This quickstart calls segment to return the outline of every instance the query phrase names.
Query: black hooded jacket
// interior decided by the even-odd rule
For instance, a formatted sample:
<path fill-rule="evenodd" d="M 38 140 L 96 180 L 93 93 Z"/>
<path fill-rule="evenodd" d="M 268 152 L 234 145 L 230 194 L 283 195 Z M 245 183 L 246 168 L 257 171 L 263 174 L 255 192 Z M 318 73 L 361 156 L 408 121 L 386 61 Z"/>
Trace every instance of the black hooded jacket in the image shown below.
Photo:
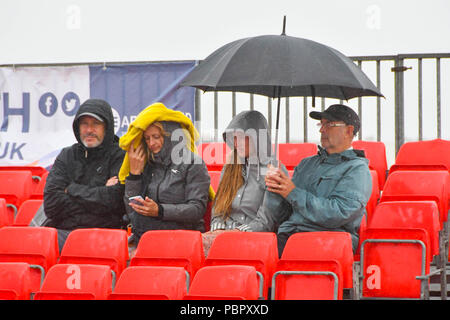
<path fill-rule="evenodd" d="M 125 211 L 123 200 L 124 187 L 119 183 L 113 186 L 106 186 L 107 179 L 118 175 L 125 153 L 118 145 L 118 138 L 114 133 L 114 120 L 110 105 L 106 101 L 95 99 L 89 99 L 81 105 L 74 119 L 73 130 L 78 143 L 63 149 L 57 157 L 48 176 L 44 192 L 44 210 L 48 219 L 44 225 L 60 229 L 71 230 L 79 228 L 123 228 L 123 218 Z M 86 148 L 81 142 L 79 132 L 79 115 L 86 112 L 93 113 L 101 117 L 105 123 L 105 135 L 103 141 L 97 148 Z"/>

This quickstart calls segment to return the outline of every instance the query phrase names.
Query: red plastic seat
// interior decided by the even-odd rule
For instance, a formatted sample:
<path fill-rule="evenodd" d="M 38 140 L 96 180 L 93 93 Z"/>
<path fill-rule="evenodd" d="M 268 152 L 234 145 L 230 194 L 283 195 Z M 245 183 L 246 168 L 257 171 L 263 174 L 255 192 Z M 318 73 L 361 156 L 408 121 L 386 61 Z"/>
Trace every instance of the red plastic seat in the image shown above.
<path fill-rule="evenodd" d="M 202 265 L 205 259 L 203 249 L 202 237 L 200 231 L 188 230 L 152 230 L 144 233 L 139 242 L 134 256 L 130 262 L 130 266 L 170 266 L 183 267 L 189 273 L 191 282 L 196 272 Z"/>
<path fill-rule="evenodd" d="M 4 198 L 0 198 L 0 228 L 4 226 L 8 226 L 13 224 L 14 220 L 14 210 L 8 208 L 7 205 L 6 201 Z"/>
<path fill-rule="evenodd" d="M 32 269 L 32 285 L 33 293 L 37 291 L 41 284 L 42 278 L 49 268 L 56 263 L 59 255 L 57 237 L 57 230 L 49 227 L 29 227 L 7 226 L 0 229 L 0 262 L 25 262 L 32 265 L 40 266 L 43 269 Z"/>
<path fill-rule="evenodd" d="M 121 275 L 116 284 L 113 292 L 108 297 L 109 300 L 179 300 L 183 299 L 187 292 L 187 281 L 185 269 L 181 267 L 136 266 L 135 266 L 126 268 Z"/>
<path fill-rule="evenodd" d="M 93 228 L 87 229 L 77 229 L 70 232 L 62 249 L 58 263 L 67 264 L 88 264 L 107 265 L 114 271 L 117 278 L 126 267 L 128 258 L 128 244 L 127 233 L 125 230 Z"/>
<path fill-rule="evenodd" d="M 413 170 L 417 169 L 422 170 L 446 170 L 450 172 L 450 140 L 434 139 L 435 140 L 407 142 L 401 146 L 396 157 L 395 163 L 391 167 L 389 173 L 399 170 Z"/>
<path fill-rule="evenodd" d="M 43 202 L 43 200 L 33 199 L 29 199 L 25 201 L 24 201 L 21 206 L 14 220 L 13 226 L 28 226 L 34 217 L 37 211 L 41 206 Z"/>
<path fill-rule="evenodd" d="M 0 265 L 0 300 L 29 300 L 32 290 L 31 273 L 31 269 L 29 264 L 21 262 L 11 263 L 6 262 L 2 262 Z"/>
<path fill-rule="evenodd" d="M 31 194 L 33 185 L 33 181 L 31 171 L 25 170 L 22 171 L 18 170 L 15 171 L 11 170 L 0 170 L 0 198 L 4 198 L 8 204 L 14 205 L 18 210 L 23 202 L 28 199 L 29 199 Z"/>
<path fill-rule="evenodd" d="M 230 150 L 227 145 L 223 142 L 212 142 L 208 143 L 203 143 L 199 145 L 197 149 L 198 153 L 206 164 L 208 171 L 221 171 L 223 166 L 226 162 L 226 156 Z"/>
<path fill-rule="evenodd" d="M 435 255 L 439 255 L 439 232 L 440 228 L 439 217 L 439 211 L 436 202 L 432 201 L 392 201 L 380 203 L 368 224 L 367 228 L 391 228 L 400 229 L 405 228 L 422 229 L 426 230 L 430 238 L 430 245 L 431 253 L 430 258 Z"/>
<path fill-rule="evenodd" d="M 360 277 L 361 298 L 401 298 L 399 299 L 412 298 L 417 299 L 427 297 L 430 266 L 430 250 L 429 237 L 425 229 L 374 229 L 368 228 L 364 234 L 364 240 L 361 247 L 361 279 Z"/>
<path fill-rule="evenodd" d="M 256 271 L 260 272 L 264 280 L 263 295 L 266 299 L 268 291 L 271 284 L 271 277 L 278 261 L 278 251 L 276 234 L 269 232 L 235 232 L 231 231 L 219 234 L 214 240 L 212 244 L 204 264 L 205 266 L 228 265 L 249 265 L 255 267 Z"/>
<path fill-rule="evenodd" d="M 219 185 L 221 173 L 221 171 L 208 171 L 209 174 L 211 179 L 211 185 L 213 188 L 216 193 Z"/>
<path fill-rule="evenodd" d="M 272 278 L 272 291 L 271 300 L 342 300 L 343 295 L 342 278 L 342 269 L 338 261 L 332 260 L 287 260 L 281 259 L 278 263 L 274 274 Z"/>
<path fill-rule="evenodd" d="M 259 282 L 256 270 L 253 266 L 235 265 L 224 265 L 222 266 L 205 266 L 198 271 L 193 280 L 188 295 L 183 299 L 190 300 L 257 300 L 259 296 Z"/>
<path fill-rule="evenodd" d="M 372 170 L 376 170 L 378 175 L 379 186 L 380 190 L 384 189 L 387 173 L 388 167 L 387 169 L 386 151 L 385 144 L 382 142 L 356 140 L 352 142 L 353 149 L 364 150 L 366 158 L 369 160 L 369 168 Z"/>
<path fill-rule="evenodd" d="M 34 295 L 34 300 L 106 300 L 112 289 L 113 278 L 111 268 L 105 265 L 69 264 L 55 264 L 48 272 L 44 280 L 41 290 Z"/>
<path fill-rule="evenodd" d="M 448 191 L 450 187 L 450 175 L 448 171 L 414 171 L 402 170 L 391 173 L 388 178 L 380 199 L 380 203 L 385 201 L 410 200 L 435 200 L 439 208 L 441 229 L 447 220 L 448 208 Z"/>
<path fill-rule="evenodd" d="M 294 170 L 295 167 L 305 158 L 317 154 L 318 146 L 314 143 L 310 143 L 304 142 L 306 143 L 278 143 L 278 151 L 279 153 L 278 158 L 285 166 L 288 171 Z"/>
<path fill-rule="evenodd" d="M 49 172 L 45 172 L 40 178 L 40 179 L 37 183 L 30 196 L 31 199 L 43 199 L 43 195 L 47 178 L 49 174 Z"/>
<path fill-rule="evenodd" d="M 316 232 L 308 232 L 296 233 L 289 237 L 280 260 L 333 260 L 338 261 L 341 266 L 343 275 L 343 288 L 349 289 L 353 288 L 353 264 L 354 260 L 351 237 L 349 233 L 345 232 L 323 231 Z"/>
<path fill-rule="evenodd" d="M 371 175 L 372 179 L 372 192 L 368 202 L 366 206 L 366 210 L 368 218 L 369 220 L 377 205 L 380 198 L 380 191 L 377 171 L 373 170 L 370 170 Z"/>

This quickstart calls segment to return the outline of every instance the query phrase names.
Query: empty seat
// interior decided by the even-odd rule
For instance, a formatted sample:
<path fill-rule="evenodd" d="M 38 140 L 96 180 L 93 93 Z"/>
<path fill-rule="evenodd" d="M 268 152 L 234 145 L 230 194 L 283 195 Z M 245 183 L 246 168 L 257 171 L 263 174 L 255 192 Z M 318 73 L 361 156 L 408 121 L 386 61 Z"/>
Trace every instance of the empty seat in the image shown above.
<path fill-rule="evenodd" d="M 31 273 L 31 269 L 29 264 L 21 262 L 11 263 L 6 262 L 2 262 L 0 265 L 0 300 L 29 300 L 32 290 Z"/>
<path fill-rule="evenodd" d="M 22 203 L 30 197 L 32 191 L 32 187 L 33 181 L 31 171 L 23 170 L 25 171 L 0 170 L 0 198 L 4 198 L 8 204 L 14 205 L 18 210 Z"/>
<path fill-rule="evenodd" d="M 115 273 L 117 278 L 126 267 L 128 256 L 128 242 L 126 230 L 93 228 L 88 229 L 78 229 L 74 230 L 69 234 L 61 252 L 59 263 L 68 264 L 96 264 L 109 266 Z"/>
<path fill-rule="evenodd" d="M 135 266 L 126 268 L 122 273 L 116 284 L 113 292 L 109 296 L 108 300 L 179 300 L 183 299 L 187 292 L 188 287 L 185 269 L 181 267 L 136 266 Z"/>
<path fill-rule="evenodd" d="M 222 266 L 206 266 L 202 268 L 196 273 L 189 290 L 189 294 L 185 296 L 185 300 L 257 300 L 259 296 L 260 286 L 260 281 L 258 277 L 256 269 L 252 266 L 234 265 L 226 265 Z"/>
<path fill-rule="evenodd" d="M 152 230 L 144 233 L 141 238 L 138 244 L 135 255 L 130 262 L 130 266 L 175 266 L 185 268 L 189 275 L 191 280 L 197 271 L 202 265 L 205 259 L 203 249 L 202 237 L 200 231 L 188 230 Z"/>
<path fill-rule="evenodd" d="M 74 264 L 56 264 L 48 271 L 41 288 L 34 297 L 34 300 L 106 300 L 112 290 L 113 282 L 113 276 L 110 267 L 102 265 L 90 265 L 84 264 L 80 265 Z"/>
<path fill-rule="evenodd" d="M 310 156 L 317 154 L 317 145 L 314 143 L 310 143 L 304 142 L 306 143 L 278 143 L 278 154 L 279 152 L 278 158 L 285 166 L 288 171 L 292 171 L 301 161 L 303 159 Z"/>
<path fill-rule="evenodd" d="M 33 199 L 29 199 L 25 201 L 24 201 L 20 207 L 14 221 L 13 225 L 16 226 L 28 226 L 34 217 L 37 211 L 41 206 L 43 202 L 43 200 Z"/>
<path fill-rule="evenodd" d="M 46 227 L 30 227 L 8 226 L 0 229 L 0 262 L 25 262 L 29 264 L 40 266 L 42 269 L 33 269 L 31 273 L 32 275 L 32 287 L 34 293 L 38 290 L 45 272 L 57 262 L 58 254 L 57 229 Z"/>
<path fill-rule="evenodd" d="M 264 279 L 263 296 L 267 298 L 268 289 L 271 283 L 271 276 L 278 260 L 277 238 L 275 233 L 267 232 L 235 232 L 231 231 L 219 234 L 214 240 L 212 244 L 204 264 L 205 266 L 222 265 L 247 265 L 254 266 L 258 272 L 260 272 Z"/>
<path fill-rule="evenodd" d="M 343 296 L 342 277 L 342 269 L 338 261 L 332 260 L 285 260 L 281 259 L 277 264 L 276 271 L 272 278 L 272 289 L 271 300 L 341 300 Z"/>
<path fill-rule="evenodd" d="M 389 173 L 399 170 L 412 170 L 416 169 L 425 170 L 446 170 L 450 171 L 450 140 L 434 139 L 435 140 L 407 142 L 402 145 L 399 150 L 394 164 L 390 168 Z"/>
<path fill-rule="evenodd" d="M 321 231 L 316 232 L 305 232 L 293 234 L 287 241 L 280 260 L 333 260 L 338 261 L 342 268 L 343 280 L 343 288 L 349 289 L 353 288 L 353 265 L 354 259 L 352 247 L 352 242 L 350 234 L 345 232 Z"/>
<path fill-rule="evenodd" d="M 385 144 L 382 142 L 370 141 L 356 140 L 352 142 L 353 149 L 364 150 L 366 158 L 369 160 L 369 168 L 377 171 L 380 190 L 383 190 L 388 170 L 387 165 Z"/>
<path fill-rule="evenodd" d="M 31 199 L 43 199 L 43 195 L 47 178 L 49 174 L 49 172 L 45 172 L 41 177 L 41 178 L 37 183 L 37 184 L 32 191 L 31 195 L 30 196 Z"/>
<path fill-rule="evenodd" d="M 366 210 L 368 218 L 369 220 L 377 205 L 380 198 L 380 190 L 379 186 L 378 175 L 376 171 L 374 170 L 370 170 L 371 175 L 372 179 L 372 192 L 368 202 L 366 206 Z"/>
<path fill-rule="evenodd" d="M 422 229 L 374 229 L 368 228 L 364 234 L 364 239 L 361 246 L 361 257 L 360 298 L 398 298 L 402 299 L 409 298 L 413 299 L 428 298 L 428 286 L 430 265 L 429 260 L 430 248 L 428 236 L 426 231 Z"/>
<path fill-rule="evenodd" d="M 4 226 L 8 226 L 13 224 L 14 220 L 14 210 L 12 209 L 10 210 L 7 206 L 6 200 L 4 198 L 0 198 L 0 228 Z"/>
<path fill-rule="evenodd" d="M 389 175 L 384 189 L 381 196 L 380 202 L 400 200 L 435 200 L 439 207 L 441 230 L 443 226 L 443 223 L 447 221 L 448 203 L 448 190 L 450 187 L 450 175 L 448 171 L 416 171 L 403 170 L 399 171 L 396 171 Z"/>
<path fill-rule="evenodd" d="M 435 255 L 439 255 L 439 232 L 440 228 L 439 217 L 439 211 L 436 202 L 432 201 L 390 201 L 388 202 L 382 202 L 376 209 L 371 219 L 368 223 L 367 228 L 394 228 L 399 229 L 404 228 L 423 229 L 427 231 L 430 241 L 431 256 Z"/>
<path fill-rule="evenodd" d="M 207 167 L 208 171 L 221 171 L 223 166 L 226 162 L 226 156 L 230 150 L 227 145 L 223 142 L 210 142 L 208 143 L 203 143 L 199 145 L 197 149 L 200 156 L 201 156 Z"/>

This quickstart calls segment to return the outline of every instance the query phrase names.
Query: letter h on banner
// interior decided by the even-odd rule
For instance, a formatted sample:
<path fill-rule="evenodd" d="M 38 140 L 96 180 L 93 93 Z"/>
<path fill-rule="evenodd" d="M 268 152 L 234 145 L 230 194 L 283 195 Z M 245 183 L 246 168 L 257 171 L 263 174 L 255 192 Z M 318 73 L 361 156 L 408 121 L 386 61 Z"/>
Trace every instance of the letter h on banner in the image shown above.
<path fill-rule="evenodd" d="M 8 127 L 9 120 L 9 116 L 16 115 L 20 115 L 23 117 L 22 126 L 22 132 L 29 132 L 30 112 L 30 93 L 26 92 L 22 93 L 22 108 L 11 108 L 9 105 L 9 94 L 5 92 L 3 95 L 3 118 L 4 116 L 3 122 L 1 126 L 0 131 L 7 131 Z"/>

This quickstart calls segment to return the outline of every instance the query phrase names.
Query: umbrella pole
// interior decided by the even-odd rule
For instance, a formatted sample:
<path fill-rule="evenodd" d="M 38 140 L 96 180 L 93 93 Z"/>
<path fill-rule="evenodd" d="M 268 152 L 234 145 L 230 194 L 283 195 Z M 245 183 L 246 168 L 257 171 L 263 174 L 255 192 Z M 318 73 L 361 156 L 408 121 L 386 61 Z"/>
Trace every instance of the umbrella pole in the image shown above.
<path fill-rule="evenodd" d="M 278 139 L 279 123 L 280 111 L 281 93 L 281 87 L 278 87 L 278 94 L 277 113 L 276 119 L 275 138 L 275 161 L 273 164 L 273 165 L 278 167 L 279 166 L 278 159 Z"/>

